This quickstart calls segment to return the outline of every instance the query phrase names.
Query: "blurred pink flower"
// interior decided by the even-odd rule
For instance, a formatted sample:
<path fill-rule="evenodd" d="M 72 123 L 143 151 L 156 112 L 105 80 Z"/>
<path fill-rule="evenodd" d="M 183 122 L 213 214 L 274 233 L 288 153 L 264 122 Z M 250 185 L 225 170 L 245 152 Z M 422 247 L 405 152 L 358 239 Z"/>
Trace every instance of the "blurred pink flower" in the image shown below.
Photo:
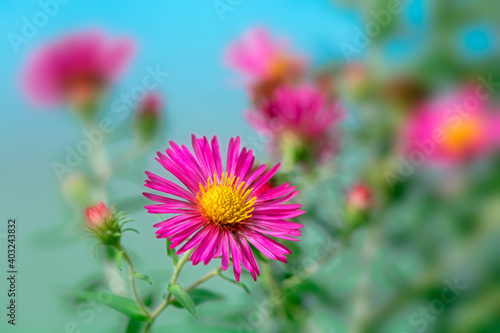
<path fill-rule="evenodd" d="M 28 97 L 35 103 L 41 106 L 56 106 L 66 102 L 80 106 L 93 101 L 125 72 L 135 52 L 135 46 L 134 41 L 128 38 L 121 38 L 113 40 L 108 39 L 102 32 L 93 30 L 74 33 L 66 36 L 42 46 L 31 55 L 21 77 L 22 87 Z"/>
<path fill-rule="evenodd" d="M 416 109 L 408 121 L 407 125 L 403 127 L 403 134 L 404 140 L 403 149 L 406 154 L 420 154 L 425 157 L 428 162 L 447 165 L 461 162 L 465 160 L 489 153 L 498 145 L 500 137 L 500 115 L 494 115 L 489 112 L 485 102 L 476 94 L 476 90 L 468 87 L 426 102 Z"/>
<path fill-rule="evenodd" d="M 335 129 L 343 114 L 336 101 L 330 99 L 318 89 L 308 85 L 296 86 L 298 87 L 284 86 L 278 87 L 269 99 L 265 100 L 258 110 L 247 112 L 246 116 L 248 121 L 257 131 L 270 134 L 276 143 L 283 145 L 293 145 L 308 150 L 315 159 L 329 157 L 337 145 L 338 134 Z"/>
<path fill-rule="evenodd" d="M 265 93 L 272 90 L 276 85 L 296 76 L 302 72 L 306 64 L 305 58 L 290 53 L 286 43 L 282 41 L 273 41 L 267 29 L 263 27 L 256 27 L 246 32 L 240 41 L 235 42 L 229 46 L 226 52 L 225 60 L 228 66 L 243 74 L 245 82 L 251 86 L 254 94 Z"/>

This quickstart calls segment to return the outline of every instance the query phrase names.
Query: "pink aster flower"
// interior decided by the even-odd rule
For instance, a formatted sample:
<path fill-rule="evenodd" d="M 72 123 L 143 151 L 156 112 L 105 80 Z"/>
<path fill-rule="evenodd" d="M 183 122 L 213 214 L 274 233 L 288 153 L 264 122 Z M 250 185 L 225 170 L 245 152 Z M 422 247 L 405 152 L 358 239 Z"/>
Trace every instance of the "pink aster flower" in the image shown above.
<path fill-rule="evenodd" d="M 259 132 L 271 134 L 276 144 L 281 146 L 290 144 L 305 149 L 313 154 L 314 158 L 325 158 L 331 155 L 336 148 L 337 140 L 337 134 L 335 130 L 342 114 L 337 102 L 330 99 L 320 90 L 308 85 L 298 86 L 299 87 L 281 86 L 262 104 L 258 110 L 251 111 L 246 114 L 248 122 Z"/>
<path fill-rule="evenodd" d="M 251 86 L 253 93 L 258 95 L 267 93 L 271 91 L 279 84 L 299 75 L 305 67 L 306 63 L 304 58 L 290 53 L 287 44 L 283 41 L 274 41 L 265 27 L 257 27 L 246 32 L 240 41 L 235 42 L 229 46 L 226 52 L 225 61 L 229 67 L 238 71 L 243 75 L 245 82 Z"/>
<path fill-rule="evenodd" d="M 465 88 L 429 101 L 418 107 L 410 118 L 402 133 L 404 139 L 402 149 L 409 157 L 415 160 L 420 159 L 419 155 L 424 156 L 426 161 L 435 164 L 447 165 L 459 163 L 471 158 L 478 157 L 487 153 L 498 147 L 500 127 L 500 116 L 488 112 L 488 108 L 477 94 L 475 89 Z"/>
<path fill-rule="evenodd" d="M 285 255 L 290 253 L 289 249 L 268 236 L 297 241 L 302 225 L 287 221 L 304 213 L 298 204 L 284 204 L 298 194 L 294 187 L 286 183 L 261 193 L 257 193 L 279 169 L 279 163 L 266 172 L 266 166 L 262 165 L 252 171 L 254 160 L 253 152 L 244 148 L 240 150 L 240 137 L 230 139 L 225 169 L 222 164 L 222 159 L 218 141 L 216 136 L 209 142 L 206 137 L 199 139 L 192 135 L 192 143 L 194 154 L 185 146 L 180 147 L 171 141 L 171 149 L 166 150 L 167 156 L 159 152 L 157 160 L 165 169 L 178 178 L 185 188 L 147 171 L 146 187 L 171 195 L 176 198 L 147 193 L 143 193 L 146 197 L 159 203 L 145 207 L 149 213 L 160 214 L 179 214 L 162 222 L 156 224 L 158 238 L 170 238 L 172 249 L 185 242 L 177 252 L 179 254 L 194 248 L 190 258 L 194 265 L 200 262 L 207 264 L 214 258 L 221 256 L 222 268 L 226 271 L 232 258 L 235 277 L 239 282 L 241 271 L 241 265 L 249 271 L 254 279 L 260 274 L 258 266 L 250 245 L 271 259 L 287 262 Z"/>
<path fill-rule="evenodd" d="M 85 105 L 93 101 L 105 90 L 122 75 L 128 66 L 135 52 L 134 42 L 128 38 L 122 38 L 111 40 L 98 31 L 86 31 L 71 34 L 42 46 L 31 55 L 21 78 L 22 88 L 30 99 L 35 103 L 42 106 L 56 106 L 66 102 L 79 106 Z"/>

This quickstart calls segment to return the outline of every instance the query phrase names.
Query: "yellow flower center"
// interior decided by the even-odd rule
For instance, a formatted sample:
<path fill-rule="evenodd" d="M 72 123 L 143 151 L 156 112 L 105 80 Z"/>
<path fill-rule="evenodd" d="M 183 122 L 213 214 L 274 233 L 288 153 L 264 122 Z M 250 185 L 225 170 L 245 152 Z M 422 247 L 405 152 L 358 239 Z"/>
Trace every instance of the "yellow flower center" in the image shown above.
<path fill-rule="evenodd" d="M 245 185 L 245 182 L 239 182 L 239 177 L 235 178 L 233 174 L 229 175 L 226 171 L 218 182 L 216 175 L 212 177 L 208 178 L 206 186 L 203 186 L 200 182 L 200 191 L 197 196 L 198 202 L 202 215 L 210 221 L 219 225 L 231 224 L 244 221 L 252 216 L 251 213 L 254 209 L 254 204 L 257 197 L 249 198 L 252 189 L 248 189 L 248 185 Z"/>
<path fill-rule="evenodd" d="M 481 133 L 481 124 L 478 120 L 474 119 L 469 119 L 464 121 L 458 125 L 450 125 L 445 128 L 444 131 L 446 138 L 444 142 L 445 147 L 451 151 L 455 151 L 456 152 L 465 149 L 478 138 Z"/>

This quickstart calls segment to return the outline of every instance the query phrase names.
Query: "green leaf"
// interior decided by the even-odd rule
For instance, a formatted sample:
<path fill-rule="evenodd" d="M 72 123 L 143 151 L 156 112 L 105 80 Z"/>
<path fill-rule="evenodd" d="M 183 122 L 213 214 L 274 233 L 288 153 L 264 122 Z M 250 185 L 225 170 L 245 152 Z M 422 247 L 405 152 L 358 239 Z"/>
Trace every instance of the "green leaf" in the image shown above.
<path fill-rule="evenodd" d="M 138 234 L 139 234 L 139 231 L 133 228 L 127 228 L 123 230 L 122 229 L 122 233 L 126 231 L 132 231 Z"/>
<path fill-rule="evenodd" d="M 179 262 L 179 258 L 175 252 L 175 249 L 170 249 L 170 247 L 172 243 L 167 239 L 166 242 L 167 254 L 172 260 L 175 266 L 177 266 L 178 262 Z"/>
<path fill-rule="evenodd" d="M 129 219 L 131 220 L 126 220 L 120 223 L 122 224 L 119 226 L 123 227 L 125 224 L 133 222 L 133 220 Z"/>
<path fill-rule="evenodd" d="M 101 292 L 79 291 L 71 292 L 71 295 L 81 299 L 94 301 L 107 306 L 117 311 L 122 313 L 131 318 L 141 321 L 147 321 L 148 318 L 136 302 L 130 299 L 123 297 L 114 295 L 109 293 Z"/>
<path fill-rule="evenodd" d="M 225 298 L 221 295 L 213 292 L 206 289 L 198 288 L 192 290 L 188 292 L 188 294 L 192 299 L 195 305 L 203 304 L 204 302 L 215 301 Z M 183 305 L 177 300 L 175 300 L 171 302 L 172 305 L 179 308 L 183 307 Z"/>
<path fill-rule="evenodd" d="M 167 290 L 176 297 L 176 298 L 189 313 L 197 320 L 198 320 L 198 316 L 195 305 L 192 298 L 189 296 L 179 284 L 175 283 L 176 284 L 169 284 Z"/>
<path fill-rule="evenodd" d="M 133 319 L 129 319 L 129 321 L 125 331 L 125 333 L 139 333 L 143 331 L 143 326 L 145 325 L 144 323 Z"/>
<path fill-rule="evenodd" d="M 91 250 L 91 253 L 93 257 L 95 257 L 97 249 L 102 245 L 100 242 L 98 242 L 94 244 Z"/>
<path fill-rule="evenodd" d="M 250 294 L 250 290 L 249 289 L 244 283 L 233 280 L 221 274 L 223 273 L 219 272 L 218 271 L 218 275 L 225 280 L 229 282 L 239 286 L 243 288 L 248 294 Z"/>
<path fill-rule="evenodd" d="M 116 255 L 116 263 L 119 270 L 122 271 L 122 265 L 123 251 L 119 251 Z"/>
<path fill-rule="evenodd" d="M 134 273 L 133 277 L 137 279 L 139 279 L 149 283 L 151 285 L 152 285 L 152 281 L 149 276 L 141 274 L 136 272 L 137 273 Z"/>

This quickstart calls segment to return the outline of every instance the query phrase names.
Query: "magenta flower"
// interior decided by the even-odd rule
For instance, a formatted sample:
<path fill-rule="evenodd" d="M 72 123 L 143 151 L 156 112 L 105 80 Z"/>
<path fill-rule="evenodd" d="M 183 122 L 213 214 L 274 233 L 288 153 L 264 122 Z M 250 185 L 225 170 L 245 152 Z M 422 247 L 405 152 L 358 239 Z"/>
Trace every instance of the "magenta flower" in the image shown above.
<path fill-rule="evenodd" d="M 244 78 L 245 83 L 249 84 L 256 94 L 265 93 L 272 90 L 276 85 L 296 76 L 300 74 L 305 67 L 306 63 L 305 59 L 299 56 L 290 53 L 286 44 L 282 41 L 274 41 L 267 30 L 263 27 L 257 27 L 245 33 L 241 40 L 233 43 L 228 48 L 226 52 L 225 60 L 228 66 L 242 73 Z"/>
<path fill-rule="evenodd" d="M 66 102 L 79 106 L 86 105 L 94 100 L 124 73 L 135 52 L 134 42 L 130 39 L 126 38 L 110 40 L 99 31 L 83 31 L 85 32 L 74 33 L 42 46 L 31 55 L 21 78 L 22 88 L 30 99 L 35 103 L 42 106 L 56 106 Z"/>
<path fill-rule="evenodd" d="M 249 243 L 266 256 L 286 263 L 285 255 L 290 253 L 289 249 L 268 236 L 297 241 L 302 225 L 287 220 L 303 214 L 299 204 L 284 204 L 298 194 L 294 187 L 286 183 L 255 195 L 279 169 L 279 163 L 265 173 L 266 166 L 262 165 L 251 172 L 254 161 L 253 151 L 244 148 L 240 150 L 240 137 L 230 139 L 227 157 L 227 163 L 224 170 L 217 136 L 213 138 L 210 144 L 206 137 L 199 139 L 192 135 L 192 143 L 194 154 L 185 146 L 180 147 L 171 141 L 171 149 L 166 150 L 167 156 L 159 152 L 157 160 L 167 170 L 181 181 L 185 188 L 152 173 L 146 172 L 148 177 L 145 186 L 158 191 L 166 193 L 176 198 L 147 193 L 142 193 L 148 198 L 159 203 L 145 207 L 149 213 L 160 214 L 179 214 L 155 225 L 157 238 L 170 238 L 172 249 L 187 241 L 177 252 L 179 254 L 194 248 L 190 258 L 194 265 L 202 261 L 207 265 L 213 258 L 222 257 L 222 269 L 227 270 L 232 257 L 235 277 L 239 282 L 241 271 L 241 264 L 249 271 L 254 279 L 259 275 L 259 268 Z"/>
<path fill-rule="evenodd" d="M 290 144 L 302 147 L 310 152 L 317 158 L 326 158 L 336 149 L 337 141 L 337 134 L 335 130 L 342 114 L 337 102 L 329 99 L 324 93 L 311 86 L 304 85 L 299 87 L 281 86 L 256 110 L 251 111 L 246 114 L 247 119 L 257 132 L 270 134 L 278 145 Z"/>
<path fill-rule="evenodd" d="M 466 88 L 426 102 L 416 109 L 403 129 L 403 151 L 411 158 L 417 160 L 420 155 L 428 162 L 436 164 L 448 165 L 462 162 L 468 159 L 478 157 L 491 151 L 499 144 L 500 116 L 489 113 L 486 105 L 476 94 L 474 89 Z"/>

